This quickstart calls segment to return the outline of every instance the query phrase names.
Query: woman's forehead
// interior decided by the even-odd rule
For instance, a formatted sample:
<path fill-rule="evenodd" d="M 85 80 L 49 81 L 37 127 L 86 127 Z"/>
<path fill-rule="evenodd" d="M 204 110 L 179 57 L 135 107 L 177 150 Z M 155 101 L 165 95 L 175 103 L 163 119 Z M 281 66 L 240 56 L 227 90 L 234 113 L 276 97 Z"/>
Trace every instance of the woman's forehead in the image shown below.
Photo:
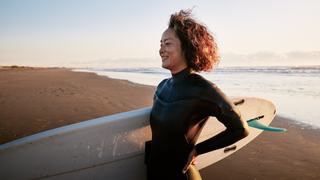
<path fill-rule="evenodd" d="M 160 42 L 164 42 L 170 40 L 176 40 L 177 38 L 175 34 L 175 31 L 173 29 L 169 28 L 167 29 L 166 29 L 162 35 L 162 37 L 160 41 Z"/>

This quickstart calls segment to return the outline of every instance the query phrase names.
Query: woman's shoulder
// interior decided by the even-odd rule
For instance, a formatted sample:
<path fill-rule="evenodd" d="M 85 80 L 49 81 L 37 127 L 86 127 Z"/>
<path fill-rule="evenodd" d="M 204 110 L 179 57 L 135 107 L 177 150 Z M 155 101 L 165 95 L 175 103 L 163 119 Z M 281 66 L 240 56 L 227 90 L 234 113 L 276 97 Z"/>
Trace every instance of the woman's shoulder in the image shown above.
<path fill-rule="evenodd" d="M 223 114 L 229 117 L 236 119 L 240 118 L 240 113 L 235 106 L 231 101 L 226 94 L 223 93 L 223 92 L 218 86 L 199 75 L 197 74 L 192 74 L 194 75 L 190 76 L 191 82 L 195 83 L 194 86 L 197 90 L 197 91 L 201 98 L 214 103 L 219 106 Z"/>
<path fill-rule="evenodd" d="M 189 89 L 191 93 L 196 92 L 198 96 L 199 97 L 206 100 L 216 103 L 216 104 L 230 104 L 228 103 L 229 99 L 217 85 L 211 82 L 200 75 L 198 74 L 191 74 L 189 78 L 188 85 Z M 229 105 L 228 105 L 228 109 L 229 107 Z"/>

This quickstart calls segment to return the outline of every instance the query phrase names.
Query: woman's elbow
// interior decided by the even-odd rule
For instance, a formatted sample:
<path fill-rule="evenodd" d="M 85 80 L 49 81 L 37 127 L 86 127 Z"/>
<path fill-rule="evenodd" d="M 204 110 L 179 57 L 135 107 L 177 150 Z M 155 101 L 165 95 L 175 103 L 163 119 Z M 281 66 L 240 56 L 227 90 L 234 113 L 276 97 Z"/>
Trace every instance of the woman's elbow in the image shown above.
<path fill-rule="evenodd" d="M 241 139 L 242 139 L 248 136 L 249 134 L 249 127 L 246 121 L 243 121 L 242 123 L 242 127 L 240 128 L 239 137 Z"/>
<path fill-rule="evenodd" d="M 234 134 L 237 136 L 238 140 L 242 139 L 248 136 L 249 134 L 249 130 L 248 126 L 244 126 L 241 128 L 239 128 L 234 131 Z"/>
<path fill-rule="evenodd" d="M 249 127 L 248 126 L 244 126 L 243 130 L 242 137 L 243 138 L 247 137 L 249 134 Z"/>

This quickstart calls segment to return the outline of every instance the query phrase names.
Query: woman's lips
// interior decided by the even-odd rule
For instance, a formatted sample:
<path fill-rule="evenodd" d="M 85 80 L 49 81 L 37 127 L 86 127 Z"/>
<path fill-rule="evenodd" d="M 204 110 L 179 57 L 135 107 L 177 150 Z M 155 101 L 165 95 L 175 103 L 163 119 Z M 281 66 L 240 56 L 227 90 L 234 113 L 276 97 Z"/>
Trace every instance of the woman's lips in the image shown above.
<path fill-rule="evenodd" d="M 167 57 L 169 56 L 162 56 L 161 59 L 162 57 L 162 61 L 169 58 Z"/>

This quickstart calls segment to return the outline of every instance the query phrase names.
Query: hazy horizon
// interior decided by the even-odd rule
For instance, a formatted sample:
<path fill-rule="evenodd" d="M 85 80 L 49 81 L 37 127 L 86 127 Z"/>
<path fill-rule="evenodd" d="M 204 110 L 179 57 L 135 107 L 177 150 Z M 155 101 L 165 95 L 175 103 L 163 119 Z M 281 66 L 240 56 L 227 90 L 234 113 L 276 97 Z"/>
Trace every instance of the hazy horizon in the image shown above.
<path fill-rule="evenodd" d="M 39 0 L 27 1 L 20 0 L 12 1 L 0 0 L 0 66 L 8 66 L 12 65 L 42 67 L 75 67 L 82 68 L 89 67 L 93 68 L 150 67 L 161 67 L 161 60 L 158 53 L 160 36 L 166 28 L 171 14 L 180 10 L 194 7 L 194 15 L 209 28 L 217 42 L 221 58 L 220 67 L 235 66 L 303 66 L 320 65 L 320 25 L 318 18 L 320 14 L 320 1 L 312 0 L 287 0 L 279 1 L 273 0 L 263 1 L 245 0 L 240 2 L 236 1 L 211 1 L 207 0 L 193 1 L 189 0 L 181 1 L 172 1 L 166 0 L 158 2 L 140 0 L 136 1 L 105 1 L 101 0 L 87 1 L 64 0 L 50 1 L 43 1 Z"/>

